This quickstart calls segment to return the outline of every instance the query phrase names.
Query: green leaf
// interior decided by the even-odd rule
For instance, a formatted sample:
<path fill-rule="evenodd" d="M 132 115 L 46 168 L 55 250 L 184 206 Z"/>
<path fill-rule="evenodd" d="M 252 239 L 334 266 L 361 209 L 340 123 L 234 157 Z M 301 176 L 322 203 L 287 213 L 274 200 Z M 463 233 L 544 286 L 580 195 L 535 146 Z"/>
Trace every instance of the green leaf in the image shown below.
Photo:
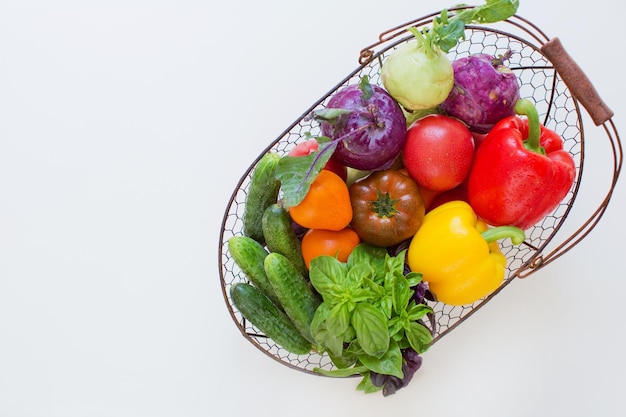
<path fill-rule="evenodd" d="M 299 204 L 304 198 L 308 192 L 312 183 L 331 157 L 337 145 L 337 142 L 328 142 L 321 146 L 318 151 L 302 156 L 283 156 L 278 163 L 276 169 L 275 176 L 281 183 L 281 188 L 283 193 L 282 202 L 285 208 L 288 208 Z"/>
<path fill-rule="evenodd" d="M 371 371 L 381 374 L 395 376 L 399 378 L 403 378 L 402 363 L 403 359 L 401 351 L 398 345 L 395 341 L 391 341 L 388 349 L 383 356 L 379 358 L 365 354 L 359 355 L 358 360 Z"/>
<path fill-rule="evenodd" d="M 312 114 L 313 118 L 318 121 L 327 123 L 333 125 L 340 123 L 345 117 L 353 112 L 352 110 L 343 109 L 337 108 L 322 108 L 324 109 L 315 110 Z"/>
<path fill-rule="evenodd" d="M 343 302 L 332 307 L 328 316 L 326 319 L 326 327 L 330 334 L 336 337 L 341 337 L 343 341 L 343 335 L 351 324 L 351 317 L 353 313 L 350 311 L 349 306 L 347 302 Z"/>
<path fill-rule="evenodd" d="M 371 375 L 368 371 L 364 373 L 362 373 L 363 377 L 360 382 L 357 386 L 356 389 L 363 392 L 367 394 L 377 392 L 382 390 L 384 386 L 378 386 L 374 385 L 371 379 Z"/>
<path fill-rule="evenodd" d="M 399 255 L 393 256 L 387 255 L 385 261 L 385 265 L 387 269 L 387 272 L 398 273 L 403 274 L 405 265 L 405 258 L 406 250 L 399 252 Z"/>
<path fill-rule="evenodd" d="M 360 303 L 356 307 L 352 315 L 352 325 L 356 333 L 356 337 L 361 347 L 365 353 L 378 358 L 382 357 L 389 347 L 390 340 L 386 318 L 380 310 L 370 304 Z"/>
<path fill-rule="evenodd" d="M 429 313 L 433 312 L 432 308 L 424 304 L 418 304 L 412 303 L 407 310 L 407 316 L 409 320 L 414 321 L 419 320 Z"/>
<path fill-rule="evenodd" d="M 400 338 L 404 337 L 404 334 L 400 332 L 405 329 L 404 328 L 404 320 L 402 320 L 399 316 L 395 316 L 388 321 L 388 329 L 390 335 L 394 340 L 398 340 L 399 339 L 395 336 L 399 334 L 400 334 Z"/>
<path fill-rule="evenodd" d="M 406 337 L 408 341 L 411 346 L 416 352 L 420 354 L 424 352 L 429 348 L 432 341 L 432 335 L 428 329 L 420 323 L 416 322 L 411 322 L 410 328 L 405 331 Z"/>
<path fill-rule="evenodd" d="M 357 367 L 340 369 L 327 370 L 320 368 L 314 368 L 314 371 L 326 376 L 333 377 L 347 377 L 360 374 L 363 372 L 367 372 L 367 368 L 364 366 Z"/>
<path fill-rule="evenodd" d="M 310 326 L 311 332 L 313 337 L 317 340 L 316 334 L 326 330 L 325 323 L 328 316 L 330 312 L 330 308 L 328 302 L 322 302 L 316 309 L 311 322 Z"/>
<path fill-rule="evenodd" d="M 409 272 L 406 276 L 407 279 L 410 287 L 414 287 L 419 284 L 422 280 L 423 276 L 422 273 L 414 272 Z"/>
<path fill-rule="evenodd" d="M 346 275 L 343 283 L 344 288 L 349 291 L 359 289 L 367 290 L 368 288 L 364 284 L 364 280 L 369 280 L 371 281 L 375 274 L 374 268 L 368 263 L 360 263 L 350 267 Z M 367 296 L 371 298 L 370 291 L 366 291 Z M 361 301 L 356 299 L 355 299 L 355 301 Z M 375 294 L 372 291 L 371 294 Z"/>
<path fill-rule="evenodd" d="M 362 92 L 362 99 L 365 100 L 369 100 L 373 95 L 373 89 L 370 83 L 369 84 L 369 80 L 368 76 L 363 76 L 360 81 L 359 83 L 359 87 Z"/>
<path fill-rule="evenodd" d="M 519 0 L 487 0 L 485 4 L 473 7 L 473 8 L 460 11 L 455 17 L 467 24 L 474 23 L 478 23 L 482 24 L 500 22 L 514 15 L 517 11 L 519 7 Z"/>
<path fill-rule="evenodd" d="M 465 25 L 473 23 L 485 24 L 502 21 L 512 16 L 516 13 L 519 6 L 519 0 L 487 0 L 484 4 L 472 7 L 461 11 L 448 17 L 448 10 L 444 9 L 440 15 L 434 18 L 430 30 L 423 29 L 420 35 L 416 37 L 431 48 L 436 45 L 441 51 L 446 53 L 456 46 L 459 39 L 465 39 Z"/>
<path fill-rule="evenodd" d="M 433 39 L 433 43 L 437 45 L 442 51 L 447 53 L 457 44 L 459 39 L 464 39 L 465 23 L 460 19 L 447 19 L 447 10 L 443 10 L 440 16 L 434 19 L 432 31 L 430 35 Z"/>
<path fill-rule="evenodd" d="M 310 263 L 309 278 L 312 285 L 325 301 L 335 301 L 335 297 L 341 293 L 345 284 L 347 272 L 346 265 L 334 257 L 324 255 L 312 259 Z"/>
<path fill-rule="evenodd" d="M 403 274 L 394 273 L 391 280 L 392 284 L 392 298 L 394 311 L 399 315 L 401 312 L 405 311 L 409 302 L 412 292 L 409 286 L 408 281 Z"/>
<path fill-rule="evenodd" d="M 355 365 L 357 361 L 357 356 L 351 353 L 344 349 L 342 355 L 338 356 L 334 355 L 329 351 L 329 356 L 333 364 L 337 367 L 341 369 L 348 368 Z"/>
<path fill-rule="evenodd" d="M 361 263 L 366 263 L 374 267 L 377 273 L 382 270 L 384 272 L 385 261 L 387 254 L 387 249 L 365 243 L 361 243 L 355 247 L 349 256 L 347 262 L 348 268 Z"/>

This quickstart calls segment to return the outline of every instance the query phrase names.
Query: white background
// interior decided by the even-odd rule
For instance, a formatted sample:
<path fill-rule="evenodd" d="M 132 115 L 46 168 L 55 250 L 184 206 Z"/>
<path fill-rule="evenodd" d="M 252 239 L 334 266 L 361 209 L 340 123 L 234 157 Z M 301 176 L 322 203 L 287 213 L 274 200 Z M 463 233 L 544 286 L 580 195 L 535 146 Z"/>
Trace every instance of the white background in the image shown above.
<path fill-rule="evenodd" d="M 454 4 L 447 1 L 239 1 L 151 0 L 70 1 L 2 0 L 0 4 L 0 417 L 242 416 L 395 415 L 454 416 L 621 416 L 626 406 L 623 377 L 626 370 L 623 309 L 624 293 L 625 179 L 620 180 L 608 212 L 592 234 L 565 256 L 525 280 L 513 283 L 478 313 L 435 345 L 409 387 L 388 398 L 356 392 L 356 379 L 328 379 L 298 372 L 270 360 L 242 337 L 229 316 L 220 289 L 217 259 L 218 235 L 223 212 L 237 181 L 256 156 L 310 105 L 356 67 L 358 52 L 386 29 Z M 570 1 L 522 0 L 519 13 L 562 41 L 613 110 L 618 129 L 626 131 L 622 53 L 624 2 L 599 0 L 575 8 Z M 588 152 L 584 187 L 600 192 L 607 188 L 608 155 Z M 586 137 L 600 148 L 607 143 L 604 132 L 587 122 Z"/>

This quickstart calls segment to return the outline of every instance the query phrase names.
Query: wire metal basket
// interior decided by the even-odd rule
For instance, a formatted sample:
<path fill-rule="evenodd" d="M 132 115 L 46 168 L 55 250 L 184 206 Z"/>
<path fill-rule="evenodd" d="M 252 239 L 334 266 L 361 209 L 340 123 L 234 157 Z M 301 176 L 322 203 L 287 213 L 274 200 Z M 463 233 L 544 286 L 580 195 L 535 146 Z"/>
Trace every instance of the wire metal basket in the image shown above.
<path fill-rule="evenodd" d="M 532 23 L 517 15 L 504 21 L 486 26 L 467 25 L 464 38 L 448 54 L 451 61 L 475 53 L 486 53 L 496 56 L 509 50 L 513 52 L 506 64 L 516 73 L 520 84 L 520 96 L 534 102 L 545 126 L 557 132 L 564 140 L 564 147 L 575 158 L 577 173 L 574 184 L 560 205 L 539 223 L 527 231 L 527 240 L 517 247 L 502 241 L 501 248 L 507 259 L 507 272 L 499 288 L 488 296 L 470 305 L 454 306 L 435 301 L 428 304 L 434 309 L 434 321 L 427 323 L 434 337 L 433 344 L 463 322 L 516 278 L 525 278 L 560 257 L 581 241 L 597 225 L 607 208 L 620 173 L 622 164 L 622 148 L 611 110 L 602 101 L 591 83 L 580 68 L 565 51 L 558 38 L 550 38 Z M 317 375 L 313 368 L 333 369 L 333 364 L 327 356 L 318 354 L 297 355 L 287 352 L 244 319 L 231 302 L 229 295 L 230 286 L 236 282 L 247 281 L 246 277 L 239 269 L 228 252 L 227 242 L 232 236 L 242 235 L 242 217 L 251 175 L 256 165 L 264 154 L 271 151 L 283 155 L 309 135 L 320 135 L 320 126 L 309 116 L 312 111 L 323 108 L 334 92 L 348 85 L 358 83 L 362 76 L 368 76 L 371 83 L 381 84 L 380 71 L 385 58 L 398 46 L 412 39 L 407 28 L 428 26 L 439 11 L 391 29 L 381 34 L 378 41 L 362 50 L 358 58 L 359 66 L 310 107 L 298 119 L 267 146 L 240 179 L 226 207 L 219 238 L 218 253 L 219 272 L 224 299 L 234 322 L 245 338 L 270 357 L 289 367 Z M 601 201 L 581 225 L 575 226 L 572 232 L 560 233 L 579 194 L 582 179 L 586 147 L 581 105 L 587 112 L 599 132 L 603 129 L 608 141 L 607 146 L 613 161 L 607 167 L 611 180 Z"/>

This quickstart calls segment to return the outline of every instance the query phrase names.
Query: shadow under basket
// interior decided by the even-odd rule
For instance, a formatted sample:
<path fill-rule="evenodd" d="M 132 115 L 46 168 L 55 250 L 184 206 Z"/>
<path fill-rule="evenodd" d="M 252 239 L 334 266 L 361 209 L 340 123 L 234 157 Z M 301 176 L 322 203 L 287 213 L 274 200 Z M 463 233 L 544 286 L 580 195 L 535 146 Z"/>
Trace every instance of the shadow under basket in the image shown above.
<path fill-rule="evenodd" d="M 434 301 L 428 304 L 434 311 L 434 319 L 428 325 L 434 337 L 433 344 L 468 318 L 516 278 L 524 278 L 560 257 L 581 241 L 597 224 L 607 208 L 620 173 L 622 162 L 622 148 L 618 133 L 612 119 L 613 113 L 603 102 L 586 76 L 564 49 L 558 38 L 549 38 L 538 28 L 526 19 L 516 15 L 504 21 L 486 26 L 467 25 L 464 38 L 447 54 L 451 61 L 477 53 L 485 53 L 497 56 L 509 50 L 513 52 L 506 64 L 516 74 L 520 84 L 520 96 L 534 102 L 544 125 L 558 133 L 564 140 L 564 148 L 573 155 L 576 165 L 576 179 L 568 194 L 554 211 L 533 227 L 526 231 L 527 239 L 520 246 L 501 242 L 501 248 L 507 259 L 507 271 L 499 288 L 487 297 L 470 305 L 454 306 Z M 386 57 L 398 46 L 412 39 L 408 28 L 428 26 L 439 11 L 391 29 L 381 34 L 377 42 L 363 49 L 359 56 L 358 67 L 303 113 L 303 115 L 271 142 L 251 165 L 238 182 L 225 211 L 219 238 L 218 253 L 219 272 L 224 299 L 234 322 L 246 339 L 271 358 L 291 368 L 317 375 L 315 368 L 330 370 L 335 368 L 327 355 L 314 353 L 297 355 L 287 352 L 243 318 L 231 301 L 229 294 L 230 286 L 237 282 L 247 282 L 247 278 L 236 265 L 228 251 L 227 241 L 232 237 L 243 234 L 243 212 L 251 175 L 256 165 L 266 152 L 275 152 L 283 156 L 299 142 L 320 134 L 319 124 L 309 116 L 312 111 L 324 108 L 330 97 L 341 88 L 359 82 L 362 76 L 367 76 L 372 84 L 381 84 L 381 67 Z M 602 162 L 610 182 L 604 185 L 599 204 L 595 205 L 578 225 L 566 227 L 568 216 L 580 193 L 586 147 L 581 106 L 594 123 L 594 130 L 607 138 L 606 149 L 612 160 L 608 163 Z"/>

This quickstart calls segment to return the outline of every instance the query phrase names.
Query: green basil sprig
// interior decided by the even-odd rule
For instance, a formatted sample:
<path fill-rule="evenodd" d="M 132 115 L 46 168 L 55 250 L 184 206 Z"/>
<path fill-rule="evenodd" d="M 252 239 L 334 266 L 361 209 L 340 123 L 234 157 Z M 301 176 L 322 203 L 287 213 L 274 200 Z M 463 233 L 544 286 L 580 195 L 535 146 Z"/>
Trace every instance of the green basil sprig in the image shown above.
<path fill-rule="evenodd" d="M 320 256 L 310 262 L 310 281 L 322 297 L 323 301 L 316 311 L 311 324 L 311 330 L 320 351 L 328 354 L 337 369 L 329 370 L 315 369 L 320 373 L 330 376 L 342 377 L 360 374 L 365 378 L 360 385 L 376 389 L 368 382 L 370 372 L 403 378 L 403 361 L 402 350 L 411 348 L 419 354 L 426 351 L 432 341 L 432 333 L 422 324 L 421 319 L 433 310 L 425 304 L 418 304 L 412 299 L 414 289 L 422 280 L 421 274 L 413 272 L 404 273 L 405 250 L 395 256 L 389 255 L 386 249 L 362 243 L 355 248 L 345 263 L 330 256 Z"/>

